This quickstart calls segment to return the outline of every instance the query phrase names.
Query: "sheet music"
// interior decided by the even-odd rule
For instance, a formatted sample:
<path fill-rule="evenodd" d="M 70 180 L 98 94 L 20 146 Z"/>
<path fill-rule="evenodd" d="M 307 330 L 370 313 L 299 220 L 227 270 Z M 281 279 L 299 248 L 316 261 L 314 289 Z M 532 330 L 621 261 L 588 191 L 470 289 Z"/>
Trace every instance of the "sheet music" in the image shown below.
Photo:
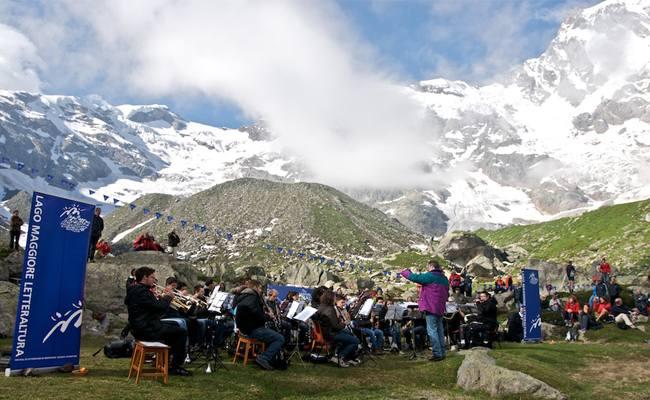
<path fill-rule="evenodd" d="M 374 299 L 367 299 L 364 303 L 359 312 L 359 315 L 364 316 L 369 316 L 371 312 L 372 308 L 374 304 Z"/>
<path fill-rule="evenodd" d="M 215 312 L 222 312 L 224 304 L 228 299 L 230 295 L 228 292 L 215 292 L 210 298 L 210 302 L 208 310 Z"/>
<path fill-rule="evenodd" d="M 457 312 L 459 308 L 457 303 L 451 302 L 447 302 L 446 304 L 446 308 L 445 312 L 449 314 L 452 314 Z"/>
<path fill-rule="evenodd" d="M 298 311 L 301 304 L 301 302 L 299 301 L 293 301 L 291 304 L 287 313 L 287 317 L 288 319 L 292 319 L 296 314 Z"/>
<path fill-rule="evenodd" d="M 317 309 L 310 306 L 306 306 L 298 315 L 296 315 L 293 319 L 299 320 L 303 322 L 305 322 L 314 315 L 317 311 Z"/>

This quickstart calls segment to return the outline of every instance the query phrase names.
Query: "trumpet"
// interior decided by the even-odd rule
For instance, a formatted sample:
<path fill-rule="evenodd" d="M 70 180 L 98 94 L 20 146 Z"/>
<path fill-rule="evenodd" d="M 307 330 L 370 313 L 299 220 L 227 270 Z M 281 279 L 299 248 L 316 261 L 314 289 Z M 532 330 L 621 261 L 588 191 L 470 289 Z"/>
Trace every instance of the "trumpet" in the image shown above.
<path fill-rule="evenodd" d="M 174 289 L 170 292 L 164 287 L 159 285 L 155 285 L 156 292 L 160 297 L 172 294 L 172 298 L 170 306 L 175 309 L 187 313 L 191 310 L 193 306 L 201 308 L 208 308 L 208 304 L 204 301 L 200 300 L 188 295 L 184 295 L 183 293 L 178 290 Z"/>

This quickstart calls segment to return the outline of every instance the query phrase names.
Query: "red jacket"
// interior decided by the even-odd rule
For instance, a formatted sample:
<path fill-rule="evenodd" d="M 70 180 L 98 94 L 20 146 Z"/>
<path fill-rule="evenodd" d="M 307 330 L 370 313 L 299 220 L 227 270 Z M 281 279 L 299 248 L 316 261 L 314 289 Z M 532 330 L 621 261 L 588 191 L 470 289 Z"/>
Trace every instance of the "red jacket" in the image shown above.
<path fill-rule="evenodd" d="M 108 242 L 103 241 L 96 246 L 96 249 L 104 256 L 110 253 L 112 249 Z"/>
<path fill-rule="evenodd" d="M 568 300 L 565 304 L 565 311 L 568 312 L 572 313 L 577 314 L 580 312 L 580 306 L 579 302 L 569 303 Z"/>
<path fill-rule="evenodd" d="M 611 304 L 608 302 L 604 302 L 606 303 L 594 303 L 593 307 L 596 314 L 600 314 L 603 310 L 605 310 L 609 312 L 611 309 Z"/>
<path fill-rule="evenodd" d="M 449 282 L 451 287 L 459 287 L 461 283 L 461 276 L 455 272 L 452 272 L 450 275 Z"/>
<path fill-rule="evenodd" d="M 601 263 L 599 269 L 601 273 L 604 273 L 611 274 L 611 267 L 609 263 L 605 262 L 603 263 Z"/>

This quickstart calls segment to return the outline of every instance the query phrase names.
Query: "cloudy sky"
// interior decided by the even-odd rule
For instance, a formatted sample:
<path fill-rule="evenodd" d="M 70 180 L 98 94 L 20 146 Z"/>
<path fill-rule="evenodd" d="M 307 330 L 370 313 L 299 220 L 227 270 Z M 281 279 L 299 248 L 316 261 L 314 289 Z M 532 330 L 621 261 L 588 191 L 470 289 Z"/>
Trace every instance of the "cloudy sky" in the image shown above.
<path fill-rule="evenodd" d="M 26 2 L 0 0 L 0 88 L 23 89 L 54 94 L 100 94 L 112 103 L 166 103 L 188 118 L 222 126 L 239 126 L 259 114 L 223 87 L 215 91 L 142 88 L 147 82 L 134 83 L 133 68 L 157 58 L 162 62 L 180 62 L 174 68 L 197 71 L 190 65 L 197 56 L 190 51 L 234 58 L 223 63 L 222 78 L 238 81 L 230 90 L 236 91 L 246 84 L 246 74 L 294 74 L 301 68 L 312 68 L 311 78 L 326 80 L 339 61 L 347 64 L 349 75 L 371 73 L 390 83 L 406 83 L 437 77 L 459 79 L 478 84 L 493 80 L 524 60 L 539 55 L 556 32 L 562 19 L 573 10 L 594 4 L 598 0 L 356 0 L 276 2 L 235 1 L 228 2 L 145 0 L 141 1 L 33 0 Z M 167 48 L 180 53 L 168 58 L 149 53 Z M 354 84 L 343 79 L 329 84 Z M 201 73 L 212 73 L 207 64 Z M 181 43 L 189 45 L 184 55 Z M 199 80 L 192 87 L 207 84 Z M 139 35 L 132 44 L 130 35 Z M 145 38 L 155 34 L 159 40 Z"/>

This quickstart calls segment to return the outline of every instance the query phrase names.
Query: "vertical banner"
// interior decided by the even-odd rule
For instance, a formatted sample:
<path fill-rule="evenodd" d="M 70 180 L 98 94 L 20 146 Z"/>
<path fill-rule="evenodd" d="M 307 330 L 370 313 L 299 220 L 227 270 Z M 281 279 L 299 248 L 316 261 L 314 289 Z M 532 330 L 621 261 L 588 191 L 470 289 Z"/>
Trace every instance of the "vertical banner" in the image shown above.
<path fill-rule="evenodd" d="M 524 341 L 529 342 L 538 342 L 542 340 L 541 321 L 541 305 L 539 291 L 539 276 L 537 270 L 523 269 L 522 274 L 524 313 Z"/>
<path fill-rule="evenodd" d="M 34 192 L 32 200 L 19 295 L 10 367 L 13 371 L 28 368 L 46 368 L 79 363 L 79 359 L 85 273 L 89 246 L 89 239 L 95 206 L 41 193 Z"/>

